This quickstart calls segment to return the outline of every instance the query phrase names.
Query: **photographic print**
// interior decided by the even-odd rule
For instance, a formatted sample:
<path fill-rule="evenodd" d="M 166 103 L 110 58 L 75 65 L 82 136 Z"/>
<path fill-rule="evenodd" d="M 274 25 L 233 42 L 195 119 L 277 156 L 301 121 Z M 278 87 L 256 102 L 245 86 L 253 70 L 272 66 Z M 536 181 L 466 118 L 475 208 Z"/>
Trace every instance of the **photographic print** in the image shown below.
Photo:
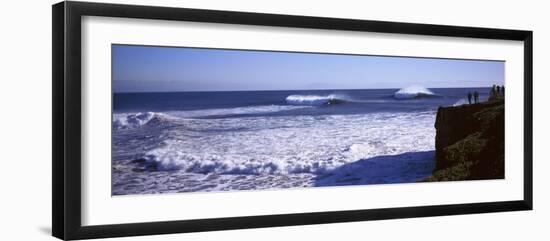
<path fill-rule="evenodd" d="M 504 74 L 505 62 L 497 60 L 450 59 L 407 56 L 387 56 L 201 48 L 151 46 L 113 44 L 112 49 L 112 195 L 205 192 L 382 184 L 495 179 L 504 179 L 504 103 L 505 95 Z"/>

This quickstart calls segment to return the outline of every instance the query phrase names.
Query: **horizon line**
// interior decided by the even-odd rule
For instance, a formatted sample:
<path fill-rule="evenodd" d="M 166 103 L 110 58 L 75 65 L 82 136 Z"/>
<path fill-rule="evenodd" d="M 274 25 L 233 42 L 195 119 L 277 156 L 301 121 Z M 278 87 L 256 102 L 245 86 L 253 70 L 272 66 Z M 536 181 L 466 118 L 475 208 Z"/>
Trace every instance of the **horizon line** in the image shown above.
<path fill-rule="evenodd" d="M 258 90 L 201 90 L 192 90 L 170 91 L 153 91 L 147 92 L 141 91 L 119 92 L 110 91 L 113 93 L 111 94 L 129 94 L 150 93 L 174 93 L 193 92 L 197 93 L 204 92 L 257 92 L 280 91 L 312 91 L 310 90 L 319 91 L 327 91 L 334 90 L 332 91 L 353 90 L 398 90 L 403 88 L 363 88 L 359 89 L 291 89 L 269 90 L 262 89 Z M 476 86 L 474 87 L 423 87 L 429 89 L 456 89 L 477 88 L 490 88 L 493 86 Z M 494 85 L 497 86 L 504 86 L 502 85 Z"/>

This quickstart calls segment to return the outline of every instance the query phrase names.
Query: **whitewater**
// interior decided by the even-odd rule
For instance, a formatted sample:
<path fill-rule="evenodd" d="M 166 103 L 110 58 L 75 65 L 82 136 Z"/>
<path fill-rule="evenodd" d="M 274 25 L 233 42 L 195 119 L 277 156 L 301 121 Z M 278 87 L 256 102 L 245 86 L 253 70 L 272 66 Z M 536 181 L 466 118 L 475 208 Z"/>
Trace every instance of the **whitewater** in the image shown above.
<path fill-rule="evenodd" d="M 175 94 L 170 102 L 175 108 L 166 108 L 167 102 L 146 111 L 133 111 L 134 104 L 126 106 L 114 106 L 120 110 L 113 115 L 113 195 L 182 192 L 249 190 L 285 188 L 415 182 L 430 175 L 434 167 L 435 115 L 438 106 L 453 104 L 462 97 L 462 90 L 448 90 L 430 91 L 430 95 L 447 96 L 443 98 L 417 98 L 426 94 L 425 89 L 403 90 L 366 90 L 341 93 L 337 91 L 279 91 L 256 93 L 211 93 L 204 95 Z M 152 95 L 124 96 L 124 103 L 141 102 L 145 99 L 158 98 Z M 191 102 L 201 106 L 190 110 L 180 107 Z M 402 98 L 405 91 L 413 98 Z M 236 103 L 226 104 L 231 99 Z M 165 100 L 166 96 L 157 99 Z"/>

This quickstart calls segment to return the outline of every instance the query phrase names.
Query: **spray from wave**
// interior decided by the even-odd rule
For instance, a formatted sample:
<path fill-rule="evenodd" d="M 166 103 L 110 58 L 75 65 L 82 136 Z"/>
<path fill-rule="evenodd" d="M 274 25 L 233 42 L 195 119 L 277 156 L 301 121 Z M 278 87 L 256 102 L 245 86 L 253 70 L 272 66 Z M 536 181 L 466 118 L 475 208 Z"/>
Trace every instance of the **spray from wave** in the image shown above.
<path fill-rule="evenodd" d="M 462 98 L 460 99 L 453 104 L 453 106 L 459 106 L 463 105 L 468 104 L 467 100 L 464 98 Z"/>
<path fill-rule="evenodd" d="M 340 95 L 332 94 L 330 95 L 323 96 L 315 95 L 291 95 L 287 97 L 286 96 L 286 100 L 287 104 L 294 105 L 316 106 L 329 105 L 338 104 L 347 102 L 351 102 L 350 101 L 346 96 Z"/>
<path fill-rule="evenodd" d="M 129 129 L 139 127 L 147 124 L 151 121 L 159 118 L 166 117 L 166 116 L 160 113 L 152 112 L 139 112 L 141 113 L 113 114 L 113 129 Z"/>
<path fill-rule="evenodd" d="M 412 85 L 414 86 L 405 87 L 394 93 L 394 98 L 399 99 L 412 99 L 426 97 L 431 97 L 436 96 L 433 92 L 426 88 L 421 86 L 416 85 Z"/>

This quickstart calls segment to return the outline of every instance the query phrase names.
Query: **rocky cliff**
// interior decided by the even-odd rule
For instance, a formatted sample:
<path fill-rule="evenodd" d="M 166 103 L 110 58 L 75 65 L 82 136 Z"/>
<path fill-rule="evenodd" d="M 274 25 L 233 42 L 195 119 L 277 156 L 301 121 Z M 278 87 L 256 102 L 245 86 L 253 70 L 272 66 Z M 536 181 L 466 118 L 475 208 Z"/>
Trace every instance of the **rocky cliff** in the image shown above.
<path fill-rule="evenodd" d="M 504 98 L 497 98 L 480 104 L 464 105 L 453 107 L 440 107 L 438 110 L 435 124 L 436 132 L 436 166 L 432 175 L 426 181 L 444 181 L 467 180 L 494 179 L 504 178 Z"/>

